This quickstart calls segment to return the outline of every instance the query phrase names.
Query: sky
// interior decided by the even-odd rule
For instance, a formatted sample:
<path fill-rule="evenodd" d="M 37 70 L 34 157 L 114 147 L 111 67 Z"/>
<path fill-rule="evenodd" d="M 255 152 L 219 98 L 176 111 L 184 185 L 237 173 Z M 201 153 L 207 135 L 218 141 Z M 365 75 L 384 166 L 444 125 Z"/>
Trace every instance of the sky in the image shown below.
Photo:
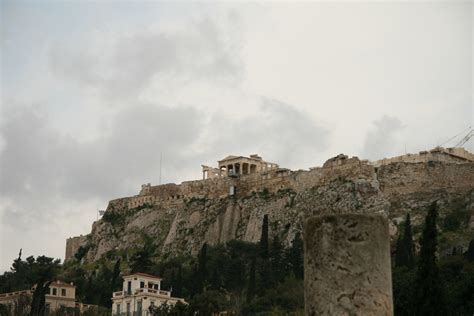
<path fill-rule="evenodd" d="M 142 183 L 159 184 L 161 159 L 161 183 L 178 182 L 202 178 L 200 164 L 217 165 L 216 161 L 230 154 L 239 155 L 259 154 L 265 159 L 293 169 L 309 169 L 340 153 L 372 160 L 430 149 L 473 126 L 473 34 L 472 25 L 473 3 L 469 1 L 403 2 L 221 2 L 1 1 L 0 188 L 0 272 L 8 269 L 22 247 L 24 257 L 43 255 L 64 259 L 66 237 L 89 233 L 98 209 L 105 209 L 109 200 L 137 194 Z M 464 146 L 473 153 L 473 140 Z"/>

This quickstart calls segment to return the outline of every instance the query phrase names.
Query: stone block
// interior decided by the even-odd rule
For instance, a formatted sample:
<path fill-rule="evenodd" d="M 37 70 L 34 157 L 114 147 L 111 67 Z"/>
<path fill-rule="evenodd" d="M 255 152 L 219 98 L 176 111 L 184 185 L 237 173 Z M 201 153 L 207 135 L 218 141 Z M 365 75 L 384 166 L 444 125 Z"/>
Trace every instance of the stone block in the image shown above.
<path fill-rule="evenodd" d="M 305 248 L 305 315 L 393 315 L 390 251 L 388 221 L 383 215 L 375 214 L 342 214 L 318 216 L 308 219 L 305 224 L 304 236 Z"/>

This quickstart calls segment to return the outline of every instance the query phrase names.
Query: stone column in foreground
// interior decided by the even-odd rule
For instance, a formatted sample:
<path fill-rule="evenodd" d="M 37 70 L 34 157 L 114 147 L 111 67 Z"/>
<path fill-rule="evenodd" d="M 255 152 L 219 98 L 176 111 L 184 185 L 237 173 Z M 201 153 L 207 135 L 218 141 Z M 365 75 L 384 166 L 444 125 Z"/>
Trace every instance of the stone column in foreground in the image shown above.
<path fill-rule="evenodd" d="M 304 238 L 305 248 L 305 315 L 321 315 L 393 315 L 391 272 L 390 249 L 388 226 L 388 221 L 383 215 L 375 214 L 340 214 L 314 217 L 307 220 L 305 224 Z"/>

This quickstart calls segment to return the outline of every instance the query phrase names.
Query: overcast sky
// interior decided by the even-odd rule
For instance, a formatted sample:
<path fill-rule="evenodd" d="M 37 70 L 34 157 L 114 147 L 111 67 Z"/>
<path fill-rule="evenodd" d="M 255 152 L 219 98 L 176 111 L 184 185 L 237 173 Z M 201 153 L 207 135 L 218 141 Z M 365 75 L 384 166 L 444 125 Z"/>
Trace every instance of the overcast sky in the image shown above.
<path fill-rule="evenodd" d="M 65 238 L 90 231 L 97 209 L 104 209 L 110 199 L 137 194 L 142 183 L 158 184 L 160 154 L 163 158 L 162 182 L 177 182 L 201 178 L 200 164 L 214 165 L 227 154 L 244 155 L 258 153 L 268 160 L 293 169 L 309 169 L 340 153 L 372 160 L 432 148 L 473 125 L 472 80 L 472 2 L 385 2 L 309 3 L 213 4 L 207 3 L 95 2 L 1 1 L 0 209 L 0 272 L 8 269 L 21 247 L 25 255 L 45 255 L 64 258 Z M 472 140 L 466 147 L 473 152 Z"/>

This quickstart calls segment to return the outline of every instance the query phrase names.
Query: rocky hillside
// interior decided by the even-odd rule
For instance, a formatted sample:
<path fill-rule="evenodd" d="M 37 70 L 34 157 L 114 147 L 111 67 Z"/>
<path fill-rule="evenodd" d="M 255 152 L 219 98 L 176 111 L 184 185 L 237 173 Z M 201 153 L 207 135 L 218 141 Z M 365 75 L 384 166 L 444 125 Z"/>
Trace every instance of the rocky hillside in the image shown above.
<path fill-rule="evenodd" d="M 440 207 L 441 251 L 450 251 L 453 246 L 466 248 L 474 233 L 474 162 L 460 161 L 393 162 L 376 167 L 368 162 L 341 155 L 329 160 L 320 168 L 314 168 L 308 171 L 298 171 L 280 170 L 272 175 L 261 175 L 254 177 L 196 181 L 180 185 L 168 185 L 152 187 L 142 191 L 138 196 L 111 200 L 102 219 L 94 223 L 91 233 L 86 236 L 68 239 L 66 259 L 71 259 L 79 251 L 86 262 L 93 262 L 105 255 L 124 254 L 133 251 L 147 239 L 152 241 L 163 255 L 174 255 L 182 253 L 195 254 L 205 242 L 212 245 L 235 239 L 255 242 L 259 239 L 262 220 L 265 214 L 269 214 L 270 234 L 279 234 L 286 244 L 290 244 L 296 233 L 301 231 L 303 220 L 309 216 L 328 213 L 369 212 L 381 212 L 389 217 L 391 234 L 394 238 L 407 211 L 411 213 L 416 238 L 425 215 L 426 208 L 432 201 L 437 201 Z M 228 187 L 233 187 L 235 193 L 231 195 Z"/>

